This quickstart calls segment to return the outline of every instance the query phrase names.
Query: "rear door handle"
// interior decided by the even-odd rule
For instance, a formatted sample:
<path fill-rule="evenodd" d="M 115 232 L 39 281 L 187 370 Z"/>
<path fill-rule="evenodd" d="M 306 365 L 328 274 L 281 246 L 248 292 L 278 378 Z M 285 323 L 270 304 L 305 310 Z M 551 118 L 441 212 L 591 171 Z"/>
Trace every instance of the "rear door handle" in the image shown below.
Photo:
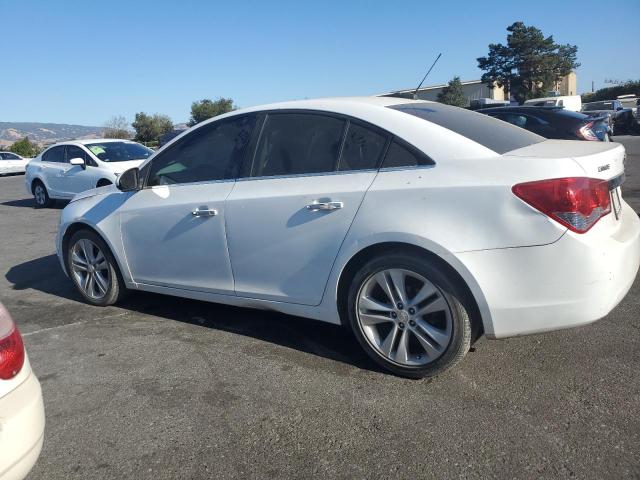
<path fill-rule="evenodd" d="M 204 209 L 196 208 L 193 212 L 192 210 L 192 215 L 198 217 L 209 217 L 216 216 L 217 214 L 217 210 L 213 209 Z"/>
<path fill-rule="evenodd" d="M 335 202 L 315 202 L 306 206 L 307 209 L 311 211 L 330 211 L 340 209 L 344 206 L 343 202 Z"/>

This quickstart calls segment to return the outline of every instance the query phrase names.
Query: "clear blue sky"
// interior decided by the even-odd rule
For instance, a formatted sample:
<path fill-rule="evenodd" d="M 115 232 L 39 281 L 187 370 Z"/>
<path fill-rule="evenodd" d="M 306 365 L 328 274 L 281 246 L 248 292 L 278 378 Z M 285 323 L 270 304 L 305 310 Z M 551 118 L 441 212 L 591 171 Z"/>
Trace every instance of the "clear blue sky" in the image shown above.
<path fill-rule="evenodd" d="M 444 55 L 425 84 L 444 83 L 456 74 L 467 80 L 480 78 L 476 58 L 486 54 L 489 42 L 506 42 L 506 26 L 520 20 L 554 36 L 556 42 L 576 44 L 579 48 L 578 90 L 589 91 L 593 79 L 597 88 L 604 86 L 605 78 L 625 79 L 640 78 L 640 0 L 604 2 L 600 0 L 512 2 L 462 1 L 331 1 L 262 1 L 130 0 L 86 1 L 58 0 L 0 0 L 2 32 L 1 64 L 5 67 L 0 82 L 0 121 L 32 121 L 102 125 L 110 116 L 122 114 L 131 122 L 136 111 L 167 113 L 176 123 L 188 120 L 191 101 L 203 98 L 232 97 L 240 107 L 281 100 L 344 95 L 366 95 L 415 86 L 439 51 Z"/>

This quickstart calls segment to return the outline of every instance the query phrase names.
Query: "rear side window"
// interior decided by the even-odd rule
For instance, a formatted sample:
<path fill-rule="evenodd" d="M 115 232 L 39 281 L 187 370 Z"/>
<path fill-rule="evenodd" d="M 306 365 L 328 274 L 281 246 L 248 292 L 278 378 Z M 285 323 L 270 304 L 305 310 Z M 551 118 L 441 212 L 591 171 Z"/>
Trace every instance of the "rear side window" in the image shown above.
<path fill-rule="evenodd" d="M 385 147 L 387 140 L 387 136 L 356 123 L 350 122 L 341 156 L 338 171 L 373 169 L 377 168 Z"/>
<path fill-rule="evenodd" d="M 504 123 L 489 116 L 459 108 L 437 103 L 411 103 L 387 107 L 420 118 L 448 129 L 500 154 L 541 142 L 546 138 L 523 129 Z"/>
<path fill-rule="evenodd" d="M 343 135 L 346 121 L 335 117 L 315 114 L 283 113 L 276 113 L 267 115 L 257 146 L 252 169 L 252 177 L 332 172 L 336 170 Z"/>
<path fill-rule="evenodd" d="M 251 115 L 211 123 L 199 128 L 178 141 L 152 161 L 147 186 L 213 181 L 225 179 L 232 179 L 238 176 L 239 170 L 257 118 Z"/>
<path fill-rule="evenodd" d="M 408 167 L 432 165 L 435 164 L 431 159 L 416 149 L 396 139 L 395 139 L 390 145 L 381 168 Z"/>
<path fill-rule="evenodd" d="M 42 157 L 42 161 L 48 162 L 59 163 L 64 163 L 65 161 L 64 155 L 65 151 L 65 146 L 57 146 L 53 147 L 45 152 Z"/>

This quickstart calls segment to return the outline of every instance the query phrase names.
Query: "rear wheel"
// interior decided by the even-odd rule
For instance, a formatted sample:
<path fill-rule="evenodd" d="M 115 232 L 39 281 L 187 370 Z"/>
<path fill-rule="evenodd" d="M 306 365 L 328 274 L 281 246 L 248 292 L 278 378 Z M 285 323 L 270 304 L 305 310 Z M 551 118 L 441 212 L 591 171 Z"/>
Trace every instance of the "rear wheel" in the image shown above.
<path fill-rule="evenodd" d="M 41 181 L 37 180 L 33 182 L 32 188 L 32 192 L 34 196 L 35 206 L 37 208 L 43 208 L 51 206 L 53 202 L 50 198 L 48 194 L 47 190 L 44 184 Z"/>
<path fill-rule="evenodd" d="M 103 187 L 103 186 L 112 185 L 112 183 L 110 180 L 106 179 L 101 179 L 97 182 L 96 187 L 96 188 Z"/>
<path fill-rule="evenodd" d="M 116 262 L 107 245 L 98 235 L 89 230 L 80 230 L 73 235 L 68 244 L 67 257 L 67 268 L 70 276 L 78 290 L 88 303 L 99 306 L 106 306 L 114 304 L 123 298 L 126 290 Z"/>
<path fill-rule="evenodd" d="M 436 375 L 451 367 L 461 360 L 470 348 L 471 334 L 471 325 L 467 310 L 461 302 L 465 295 L 456 280 L 451 278 L 428 259 L 399 253 L 373 258 L 356 273 L 349 291 L 348 302 L 349 324 L 359 342 L 370 357 L 384 368 L 398 375 L 414 378 Z"/>

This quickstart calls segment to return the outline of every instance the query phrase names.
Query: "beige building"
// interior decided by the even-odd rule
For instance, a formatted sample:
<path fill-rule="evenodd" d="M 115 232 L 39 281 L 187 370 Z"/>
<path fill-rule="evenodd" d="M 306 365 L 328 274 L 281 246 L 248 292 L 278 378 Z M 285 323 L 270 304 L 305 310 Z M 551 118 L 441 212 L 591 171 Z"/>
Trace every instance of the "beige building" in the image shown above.
<path fill-rule="evenodd" d="M 485 83 L 480 80 L 462 81 L 461 83 L 466 97 L 469 103 L 473 100 L 488 99 L 499 101 L 505 101 L 505 93 L 503 87 L 499 87 L 489 88 Z M 577 80 L 575 72 L 571 73 L 557 82 L 554 89 L 561 95 L 575 95 L 577 91 Z M 447 84 L 442 84 L 425 87 L 421 87 L 417 93 L 417 99 L 436 101 L 438 95 Z M 392 96 L 409 98 L 413 98 L 414 88 L 381 94 L 380 96 Z"/>

